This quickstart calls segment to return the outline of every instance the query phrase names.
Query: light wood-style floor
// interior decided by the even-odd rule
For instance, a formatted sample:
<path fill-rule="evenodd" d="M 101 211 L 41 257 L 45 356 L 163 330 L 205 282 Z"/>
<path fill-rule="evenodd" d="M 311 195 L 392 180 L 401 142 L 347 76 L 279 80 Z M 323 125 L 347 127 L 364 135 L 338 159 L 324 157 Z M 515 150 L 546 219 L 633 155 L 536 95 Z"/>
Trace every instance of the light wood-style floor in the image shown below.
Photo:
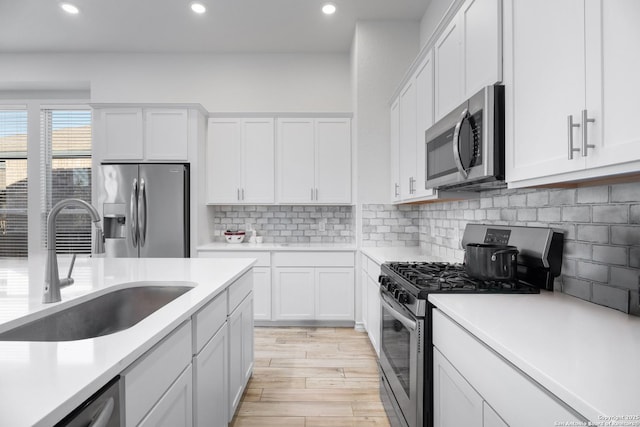
<path fill-rule="evenodd" d="M 342 427 L 389 426 L 379 395 L 379 384 L 376 355 L 365 332 L 358 332 L 351 328 L 307 328 L 295 327 L 277 328 L 255 327 L 255 361 L 254 372 L 231 426 L 236 427 Z"/>

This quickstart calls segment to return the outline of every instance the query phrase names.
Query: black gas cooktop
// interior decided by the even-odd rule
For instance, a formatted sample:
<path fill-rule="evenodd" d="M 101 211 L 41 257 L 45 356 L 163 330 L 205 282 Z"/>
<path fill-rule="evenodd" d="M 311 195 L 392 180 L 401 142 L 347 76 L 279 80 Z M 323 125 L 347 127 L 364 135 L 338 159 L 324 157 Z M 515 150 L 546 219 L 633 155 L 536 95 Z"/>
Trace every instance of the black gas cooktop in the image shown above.
<path fill-rule="evenodd" d="M 383 263 L 383 273 L 391 277 L 398 282 L 402 282 L 402 287 L 417 298 L 426 300 L 428 293 L 539 293 L 540 289 L 521 280 L 507 281 L 492 281 L 482 280 L 469 276 L 465 271 L 464 264 L 454 263 L 431 262 L 407 263 L 403 262 Z"/>

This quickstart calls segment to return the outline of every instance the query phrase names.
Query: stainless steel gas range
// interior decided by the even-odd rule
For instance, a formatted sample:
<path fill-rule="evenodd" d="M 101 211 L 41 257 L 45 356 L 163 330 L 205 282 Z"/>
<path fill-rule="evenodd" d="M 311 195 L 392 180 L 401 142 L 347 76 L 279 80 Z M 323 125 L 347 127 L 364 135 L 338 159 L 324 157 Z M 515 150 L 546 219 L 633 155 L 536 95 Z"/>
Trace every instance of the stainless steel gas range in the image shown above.
<path fill-rule="evenodd" d="M 540 289 L 553 290 L 553 281 L 560 273 L 562 260 L 563 234 L 548 228 L 503 226 L 468 224 L 462 240 L 463 247 L 469 243 L 503 244 L 517 247 L 517 280 L 490 281 L 477 279 L 468 275 L 463 264 L 435 262 L 422 262 L 416 263 L 394 262 L 383 264 L 379 278 L 381 301 L 381 344 L 379 365 L 381 382 L 380 394 L 392 427 L 433 427 L 432 387 L 433 371 L 433 353 L 431 327 L 431 314 L 434 306 L 428 302 L 428 294 L 433 293 L 475 293 L 482 294 L 501 293 L 530 294 L 540 293 Z"/>

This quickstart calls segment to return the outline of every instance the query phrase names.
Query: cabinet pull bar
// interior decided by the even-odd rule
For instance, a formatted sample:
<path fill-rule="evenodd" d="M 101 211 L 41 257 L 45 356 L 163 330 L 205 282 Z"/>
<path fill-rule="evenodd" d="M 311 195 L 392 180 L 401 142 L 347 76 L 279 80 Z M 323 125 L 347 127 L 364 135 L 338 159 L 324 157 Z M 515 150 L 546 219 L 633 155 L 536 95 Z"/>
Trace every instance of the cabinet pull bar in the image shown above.
<path fill-rule="evenodd" d="M 572 160 L 573 158 L 573 153 L 581 151 L 580 148 L 573 148 L 573 128 L 576 127 L 580 127 L 580 124 L 574 123 L 573 122 L 573 118 L 572 114 L 567 116 L 568 138 L 568 160 Z"/>
<path fill-rule="evenodd" d="M 397 183 L 395 183 L 395 197 L 398 197 L 399 195 L 399 184 Z"/>
<path fill-rule="evenodd" d="M 595 145 L 591 144 L 588 144 L 588 133 L 587 124 L 596 122 L 594 118 L 588 118 L 588 113 L 585 108 L 582 112 L 582 118 L 581 122 L 582 128 L 582 157 L 587 157 L 589 148 L 595 148 Z"/>
<path fill-rule="evenodd" d="M 241 191 L 242 200 L 244 201 L 245 197 L 244 190 L 244 188 L 242 188 Z"/>
<path fill-rule="evenodd" d="M 240 201 L 240 190 L 241 189 L 237 188 L 237 200 Z"/>

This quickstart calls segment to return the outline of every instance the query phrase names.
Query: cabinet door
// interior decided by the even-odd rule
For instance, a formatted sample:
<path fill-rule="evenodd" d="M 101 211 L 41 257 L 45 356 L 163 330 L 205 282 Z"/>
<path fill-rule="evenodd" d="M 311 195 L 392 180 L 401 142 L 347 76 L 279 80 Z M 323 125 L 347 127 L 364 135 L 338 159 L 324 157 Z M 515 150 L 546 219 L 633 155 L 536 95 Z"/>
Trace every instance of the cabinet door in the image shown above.
<path fill-rule="evenodd" d="M 273 203 L 275 199 L 274 126 L 274 119 L 243 119 L 242 124 L 242 143 L 241 165 L 242 183 L 240 196 L 243 203 Z"/>
<path fill-rule="evenodd" d="M 440 427 L 483 427 L 483 399 L 445 358 L 438 350 L 434 348 L 433 386 L 434 412 L 434 425 Z"/>
<path fill-rule="evenodd" d="M 273 285 L 274 299 L 273 306 L 274 310 L 273 317 L 274 320 L 313 320 L 315 315 L 314 292 L 314 268 L 273 267 Z"/>
<path fill-rule="evenodd" d="M 354 320 L 354 275 L 353 268 L 315 268 L 315 319 L 320 320 Z"/>
<path fill-rule="evenodd" d="M 313 202 L 315 196 L 314 167 L 315 160 L 314 149 L 314 124 L 313 119 L 278 119 L 277 153 L 277 167 L 278 199 L 279 203 L 308 203 Z"/>
<path fill-rule="evenodd" d="M 560 2 L 552 0 L 513 1 L 504 4 L 510 8 L 505 13 L 512 19 L 507 19 L 511 28 L 506 33 L 510 43 L 505 49 L 505 66 L 510 67 L 509 80 L 506 85 L 507 107 L 506 126 L 506 151 L 507 181 L 515 181 L 573 171 L 584 168 L 585 162 L 579 152 L 574 153 L 573 160 L 568 160 L 568 116 L 572 114 L 575 124 L 580 122 L 580 112 L 585 100 L 584 55 L 584 9 L 582 0 L 568 0 Z M 580 130 L 576 127 L 571 133 L 576 149 L 580 144 Z M 543 21 L 544 29 L 539 26 Z"/>
<path fill-rule="evenodd" d="M 396 100 L 392 105 L 390 111 L 390 163 L 391 186 L 391 200 L 395 202 L 401 200 L 400 166 L 399 147 L 400 142 L 399 131 L 399 122 L 400 118 L 399 105 L 399 100 Z"/>
<path fill-rule="evenodd" d="M 229 328 L 229 404 L 228 421 L 231 421 L 239 404 L 246 384 L 251 374 L 253 363 L 253 297 L 251 292 L 234 311 L 229 316 L 228 322 Z"/>
<path fill-rule="evenodd" d="M 363 262 L 363 267 L 360 274 L 361 276 L 360 280 L 361 288 L 361 293 L 360 297 L 361 301 L 361 307 L 362 325 L 367 332 L 369 330 L 368 321 L 368 283 L 369 278 L 366 269 L 366 259 L 363 254 L 361 258 Z"/>
<path fill-rule="evenodd" d="M 640 160 L 640 132 L 638 132 L 637 119 L 640 114 L 640 105 L 637 100 L 637 96 L 640 92 L 640 50 L 637 45 L 640 38 L 640 28 L 637 24 L 640 17 L 640 3 L 636 0 L 620 0 L 614 1 L 586 0 L 586 80 L 587 84 L 586 107 L 589 117 L 596 121 L 587 125 L 588 144 L 592 144 L 596 147 L 588 150 L 587 167 L 605 166 Z"/>
<path fill-rule="evenodd" d="M 154 407 L 138 425 L 138 427 L 191 427 L 193 423 L 192 386 L 193 377 L 191 365 L 190 364 Z"/>
<path fill-rule="evenodd" d="M 271 269 L 268 267 L 254 267 L 253 270 L 254 285 L 253 289 L 254 301 L 254 320 L 271 320 L 271 308 L 272 304 L 271 297 Z"/>
<path fill-rule="evenodd" d="M 241 125 L 239 119 L 208 119 L 208 138 L 206 154 L 207 196 L 207 203 L 238 203 L 240 199 L 240 191 L 241 187 L 240 176 L 241 154 Z"/>
<path fill-rule="evenodd" d="M 435 76 L 435 119 L 437 120 L 443 117 L 461 103 L 463 99 L 462 77 L 463 69 L 463 58 L 462 53 L 460 20 L 457 14 L 434 44 Z"/>
<path fill-rule="evenodd" d="M 509 427 L 500 417 L 487 403 L 488 402 L 483 402 L 483 427 Z"/>
<path fill-rule="evenodd" d="M 351 132 L 350 119 L 315 119 L 315 201 L 321 203 L 350 203 L 352 182 L 351 177 Z"/>
<path fill-rule="evenodd" d="M 228 427 L 228 400 L 229 396 L 228 373 L 228 334 L 226 323 L 211 339 L 194 359 L 193 363 L 194 391 L 194 419 L 196 427 Z"/>
<path fill-rule="evenodd" d="M 414 197 L 416 181 L 416 90 L 415 83 L 412 79 L 403 89 L 400 95 L 400 103 L 399 107 L 400 115 L 399 125 L 400 157 L 400 180 L 401 200 L 409 199 Z"/>
<path fill-rule="evenodd" d="M 368 319 L 367 325 L 368 325 L 367 329 L 370 340 L 378 356 L 380 352 L 381 322 L 381 307 L 379 289 L 378 283 L 368 276 L 367 277 L 367 281 L 362 285 L 367 287 L 367 300 L 366 300 Z"/>
<path fill-rule="evenodd" d="M 145 158 L 148 160 L 161 160 L 184 161 L 188 160 L 188 142 L 189 138 L 188 125 L 188 111 L 185 109 L 166 109 L 145 109 Z"/>
<path fill-rule="evenodd" d="M 464 69 L 464 90 L 463 99 L 469 98 L 487 85 L 492 85 L 502 80 L 502 0 L 468 0 L 462 7 L 460 14 L 461 23 Z"/>
<path fill-rule="evenodd" d="M 434 92 L 433 55 L 431 50 L 422 62 L 417 71 L 415 76 L 416 96 L 416 147 L 415 151 L 416 171 L 416 180 L 414 184 L 415 196 L 419 197 L 432 196 L 435 190 L 425 188 L 426 174 L 426 148 L 425 133 L 428 128 L 432 126 L 434 122 L 433 118 L 434 114 L 433 108 L 434 104 Z"/>
<path fill-rule="evenodd" d="M 142 109 L 138 108 L 116 108 L 100 110 L 103 123 L 103 133 L 104 155 L 104 160 L 142 160 L 144 156 L 143 143 L 143 128 Z"/>

